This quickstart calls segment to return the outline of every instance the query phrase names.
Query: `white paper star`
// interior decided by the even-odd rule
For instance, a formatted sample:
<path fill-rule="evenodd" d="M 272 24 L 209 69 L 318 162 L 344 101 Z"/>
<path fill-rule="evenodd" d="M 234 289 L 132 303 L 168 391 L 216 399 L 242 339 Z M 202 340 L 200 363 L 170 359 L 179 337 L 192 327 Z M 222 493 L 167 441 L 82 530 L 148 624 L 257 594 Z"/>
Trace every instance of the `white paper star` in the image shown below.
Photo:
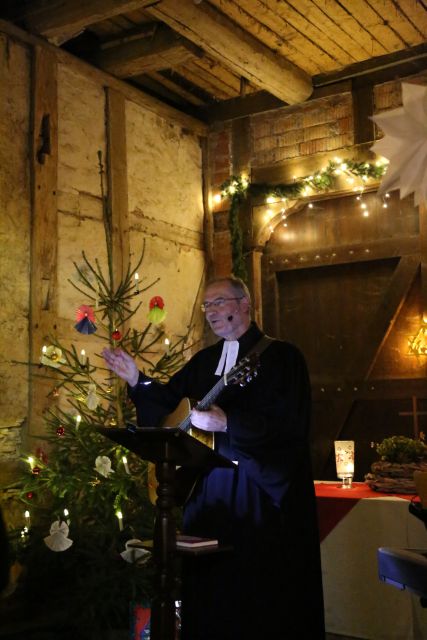
<path fill-rule="evenodd" d="M 402 94 L 403 106 L 399 108 L 371 117 L 374 121 L 384 132 L 384 138 L 375 143 L 372 149 L 376 154 L 383 156 L 391 162 L 378 192 L 380 195 L 388 191 L 399 189 L 401 199 L 414 192 L 415 206 L 427 200 L 427 87 L 414 84 L 402 83 Z"/>

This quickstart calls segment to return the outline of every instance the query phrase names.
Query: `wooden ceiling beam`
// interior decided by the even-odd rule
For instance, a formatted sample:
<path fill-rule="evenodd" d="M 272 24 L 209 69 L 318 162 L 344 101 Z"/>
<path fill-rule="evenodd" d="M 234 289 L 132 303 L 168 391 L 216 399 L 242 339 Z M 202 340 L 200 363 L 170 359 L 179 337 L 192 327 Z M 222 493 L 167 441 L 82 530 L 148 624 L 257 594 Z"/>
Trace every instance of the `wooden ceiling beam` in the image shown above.
<path fill-rule="evenodd" d="M 217 9 L 205 3 L 195 4 L 193 0 L 161 0 L 160 2 L 145 9 L 149 14 L 167 24 L 174 30 L 193 42 L 222 64 L 229 67 L 236 75 L 246 77 L 252 84 L 265 90 L 289 104 L 295 104 L 305 100 L 312 94 L 312 84 L 310 76 L 291 62 L 277 56 L 274 52 L 234 23 Z"/>
<path fill-rule="evenodd" d="M 41 46 L 54 53 L 59 63 L 65 64 L 71 69 L 104 86 L 113 88 L 122 93 L 127 99 L 157 115 L 200 136 L 207 136 L 209 131 L 208 126 L 198 118 L 187 114 L 136 88 L 130 84 L 122 81 L 84 61 L 72 55 L 64 50 L 46 42 L 39 37 L 21 29 L 10 23 L 0 19 L 0 33 L 18 41 L 33 46 Z"/>
<path fill-rule="evenodd" d="M 35 0 L 28 5 L 28 9 L 20 14 L 20 18 L 24 19 L 26 28 L 49 39 L 64 42 L 80 32 L 90 25 L 124 13 L 140 9 L 152 4 L 153 0 L 49 0 Z"/>
<path fill-rule="evenodd" d="M 176 33 L 166 25 L 158 24 L 154 33 L 149 38 L 144 35 L 131 41 L 101 50 L 95 57 L 94 62 L 101 68 L 110 73 L 119 77 L 124 78 L 176 67 L 197 56 L 202 56 L 203 52 L 195 45 Z"/>

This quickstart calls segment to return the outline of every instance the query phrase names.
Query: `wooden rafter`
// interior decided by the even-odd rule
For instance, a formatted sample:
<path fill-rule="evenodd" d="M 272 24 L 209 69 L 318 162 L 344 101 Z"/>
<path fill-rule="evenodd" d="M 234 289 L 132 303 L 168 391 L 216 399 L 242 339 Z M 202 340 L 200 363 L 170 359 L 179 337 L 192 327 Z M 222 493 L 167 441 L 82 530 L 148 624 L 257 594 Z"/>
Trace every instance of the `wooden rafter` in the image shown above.
<path fill-rule="evenodd" d="M 148 38 L 143 33 L 140 38 L 134 38 L 130 41 L 106 48 L 99 52 L 96 58 L 97 65 L 106 71 L 122 78 L 173 68 L 188 61 L 197 56 L 202 56 L 201 50 L 192 43 L 177 34 L 165 25 L 158 24 L 153 32 Z"/>
<path fill-rule="evenodd" d="M 34 32 L 49 38 L 54 38 L 63 42 L 68 38 L 81 31 L 90 25 L 133 10 L 143 8 L 152 3 L 152 0 L 51 0 L 47 2 L 43 0 L 35 0 L 21 16 L 25 21 L 26 26 Z"/>
<path fill-rule="evenodd" d="M 293 104 L 303 101 L 309 97 L 312 91 L 312 85 L 309 75 L 284 58 L 280 58 L 253 36 L 246 32 L 217 10 L 205 4 L 195 5 L 193 0 L 164 0 L 159 4 L 145 9 L 149 14 L 165 23 L 199 46 L 215 59 L 219 59 L 239 76 L 243 76 L 255 85 L 268 91 L 288 103 Z"/>

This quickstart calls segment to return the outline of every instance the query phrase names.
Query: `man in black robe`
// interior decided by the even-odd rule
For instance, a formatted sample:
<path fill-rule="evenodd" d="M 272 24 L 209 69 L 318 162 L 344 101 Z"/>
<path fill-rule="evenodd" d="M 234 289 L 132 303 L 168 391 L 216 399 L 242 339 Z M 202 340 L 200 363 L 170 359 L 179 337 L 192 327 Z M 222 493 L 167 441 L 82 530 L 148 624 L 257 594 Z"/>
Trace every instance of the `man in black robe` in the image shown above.
<path fill-rule="evenodd" d="M 213 406 L 204 411 L 192 410 L 191 423 L 198 428 L 215 434 L 215 450 L 237 463 L 235 468 L 216 468 L 200 478 L 184 508 L 184 533 L 215 538 L 233 549 L 229 552 L 210 554 L 184 564 L 182 607 L 182 640 L 322 640 L 324 636 L 323 604 L 317 519 L 308 440 L 311 402 L 309 381 L 304 358 L 294 345 L 275 339 L 260 355 L 260 367 L 257 377 L 243 388 L 236 386 L 226 387 Z M 138 371 L 132 358 L 120 350 L 104 350 L 104 356 L 109 367 L 129 383 L 129 394 L 136 406 L 139 425 L 152 426 L 173 410 L 184 396 L 200 400 L 233 365 L 255 347 L 264 334 L 250 318 L 250 295 L 244 282 L 234 278 L 213 280 L 206 288 L 203 309 L 212 331 L 223 340 L 198 352 L 166 385 L 160 385 Z"/>

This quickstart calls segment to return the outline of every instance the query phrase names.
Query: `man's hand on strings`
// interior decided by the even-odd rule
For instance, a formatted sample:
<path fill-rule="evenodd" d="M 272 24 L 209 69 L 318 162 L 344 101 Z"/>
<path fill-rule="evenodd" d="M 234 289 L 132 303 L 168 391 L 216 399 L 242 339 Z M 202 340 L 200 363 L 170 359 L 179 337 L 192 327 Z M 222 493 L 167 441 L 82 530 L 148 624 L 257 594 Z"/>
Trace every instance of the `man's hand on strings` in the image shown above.
<path fill-rule="evenodd" d="M 132 387 L 137 384 L 139 376 L 139 371 L 132 357 L 122 350 L 118 348 L 114 349 L 110 349 L 104 348 L 102 354 L 108 368 L 124 380 Z"/>
<path fill-rule="evenodd" d="M 196 427 L 205 431 L 214 432 L 225 432 L 227 429 L 227 417 L 224 411 L 218 405 L 211 405 L 210 409 L 205 411 L 199 411 L 196 409 L 192 409 L 191 414 L 191 423 Z"/>

